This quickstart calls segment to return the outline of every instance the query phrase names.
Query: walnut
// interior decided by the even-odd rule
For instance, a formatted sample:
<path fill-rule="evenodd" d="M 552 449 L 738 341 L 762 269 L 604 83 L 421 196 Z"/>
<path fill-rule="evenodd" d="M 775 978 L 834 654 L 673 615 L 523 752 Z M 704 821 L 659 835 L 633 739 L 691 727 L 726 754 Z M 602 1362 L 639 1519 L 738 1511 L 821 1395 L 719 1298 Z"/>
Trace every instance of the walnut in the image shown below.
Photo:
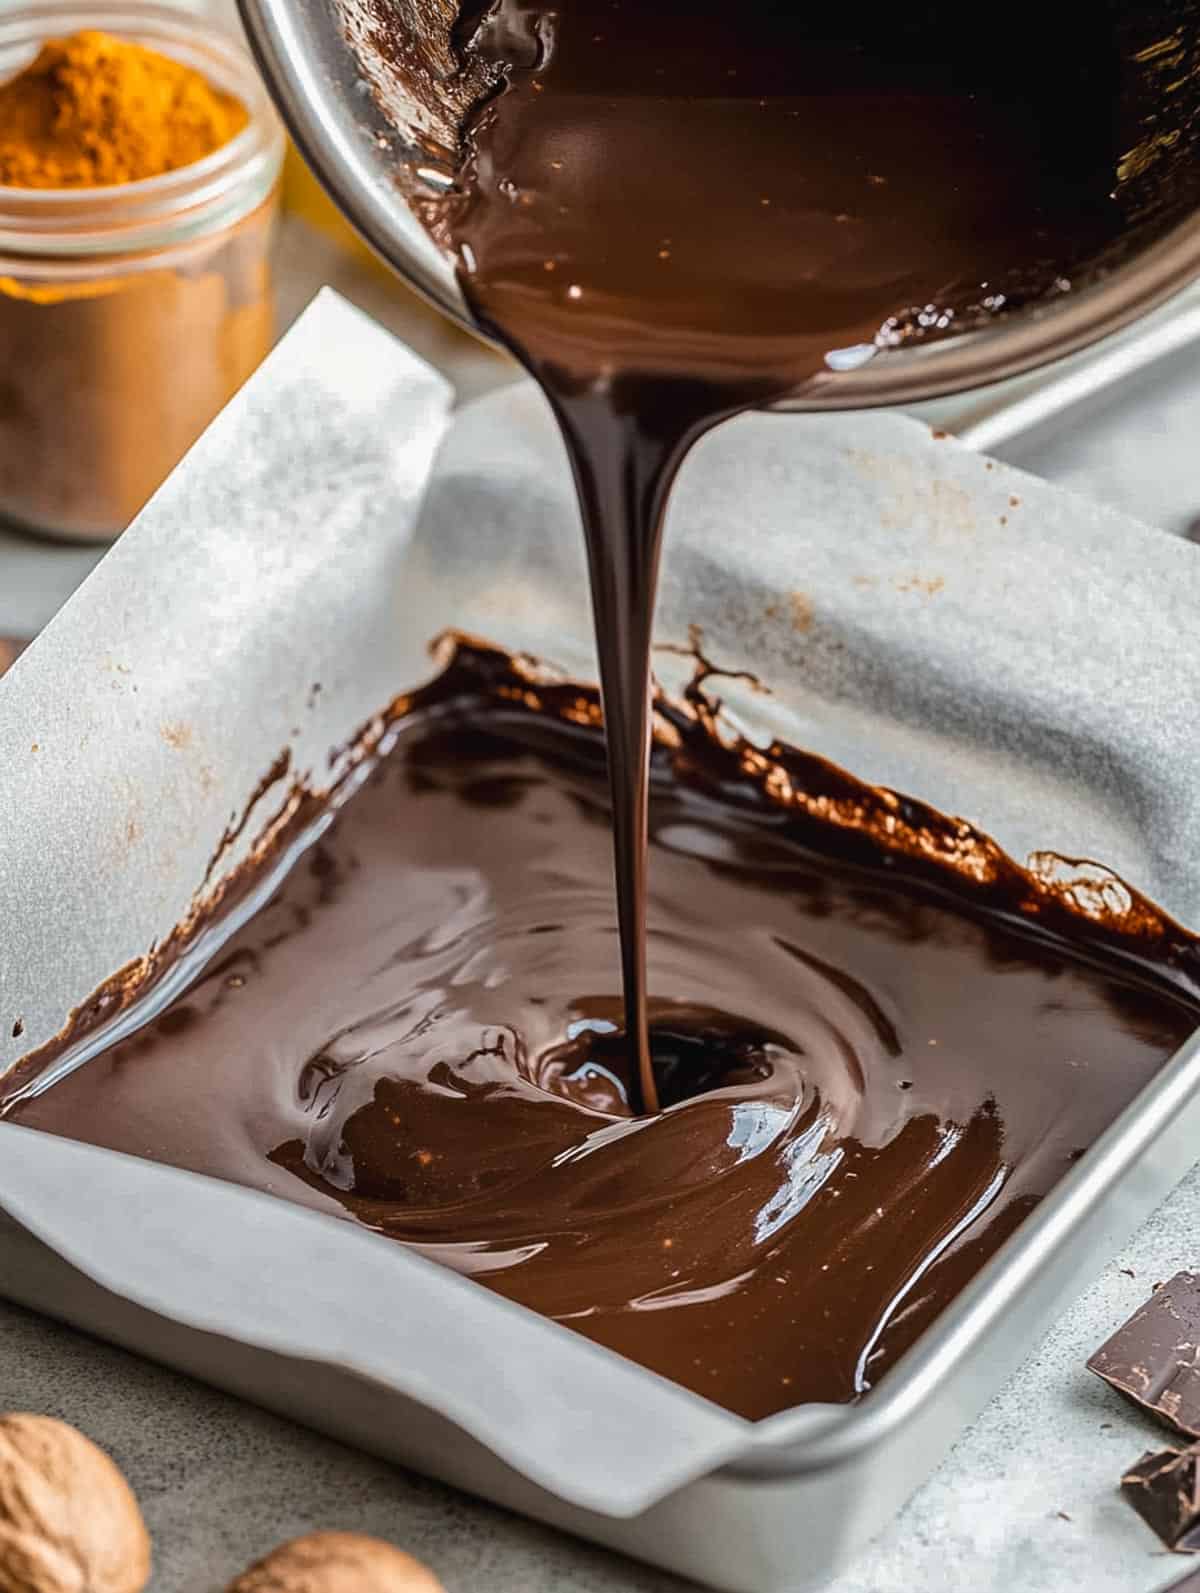
<path fill-rule="evenodd" d="M 75 1429 L 52 1418 L 20 1414 L 0 1415 L 0 1593 L 140 1593 L 150 1574 L 150 1542 L 136 1499 L 119 1470 L 107 1455 Z"/>
<path fill-rule="evenodd" d="M 446 1593 L 441 1584 L 426 1566 L 386 1542 L 359 1534 L 327 1531 L 310 1534 L 285 1543 L 249 1568 L 230 1585 L 227 1593 Z"/>

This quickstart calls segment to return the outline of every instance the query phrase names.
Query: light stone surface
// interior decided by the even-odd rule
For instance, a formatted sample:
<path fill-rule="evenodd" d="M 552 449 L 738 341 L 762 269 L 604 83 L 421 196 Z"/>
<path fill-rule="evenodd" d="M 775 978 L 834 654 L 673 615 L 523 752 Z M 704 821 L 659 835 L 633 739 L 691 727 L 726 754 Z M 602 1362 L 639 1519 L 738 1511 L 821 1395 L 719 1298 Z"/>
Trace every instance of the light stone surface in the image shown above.
<path fill-rule="evenodd" d="M 140 1496 L 156 1546 L 155 1593 L 217 1593 L 240 1568 L 286 1537 L 317 1527 L 363 1531 L 387 1537 L 432 1565 L 451 1593 L 617 1593 L 669 1593 L 685 1584 L 560 1536 L 373 1460 L 79 1334 L 0 1303 L 0 1408 L 47 1412 L 73 1422 L 113 1453 Z M 1167 1555 L 1115 1491 L 1121 1469 L 1162 1438 L 1154 1427 L 1082 1370 L 1085 1357 L 1148 1294 L 1152 1283 L 1199 1261 L 1200 1170 L 1183 1185 L 1057 1327 L 1019 1376 L 997 1397 L 895 1524 L 829 1591 L 838 1593 L 1157 1593 L 1187 1573 L 1188 1561 Z M 1200 505 L 1191 442 L 1200 423 L 1200 377 L 1193 360 L 1180 360 L 1048 435 L 1024 439 L 1006 452 L 1012 461 L 1173 529 L 1182 531 Z M 504 379 L 504 367 L 460 339 L 448 343 L 427 315 L 338 259 L 315 235 L 293 250 L 282 297 L 288 320 L 322 280 L 331 280 L 439 363 L 461 360 L 460 386 L 470 392 Z M 84 576 L 95 556 L 0 534 L 0 632 L 31 634 Z"/>

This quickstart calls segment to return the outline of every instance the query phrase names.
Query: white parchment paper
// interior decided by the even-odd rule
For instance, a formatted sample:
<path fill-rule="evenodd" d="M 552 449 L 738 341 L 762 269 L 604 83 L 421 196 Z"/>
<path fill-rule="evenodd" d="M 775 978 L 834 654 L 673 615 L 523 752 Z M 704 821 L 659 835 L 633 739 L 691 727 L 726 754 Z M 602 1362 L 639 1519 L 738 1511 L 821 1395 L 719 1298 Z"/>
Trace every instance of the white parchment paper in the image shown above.
<path fill-rule="evenodd" d="M 166 934 L 189 906 L 221 834 L 280 751 L 320 785 L 330 753 L 397 692 L 429 674 L 427 642 L 453 625 L 593 674 L 582 546 L 565 465 L 543 402 L 528 388 L 507 389 L 449 420 L 445 385 L 407 351 L 332 295 L 323 296 L 201 441 L 98 570 L 0 685 L 0 1071 L 49 1036 L 101 980 Z M 1103 860 L 1189 922 L 1200 923 L 1200 637 L 1200 551 L 979 458 L 912 422 L 886 416 L 746 417 L 706 440 L 684 472 L 668 524 L 659 637 L 680 644 L 699 625 L 708 655 L 730 670 L 754 670 L 771 695 L 729 681 L 726 700 L 749 730 L 783 734 L 853 769 L 979 822 L 1020 857 L 1036 846 Z M 749 1446 L 748 1425 L 368 1233 L 243 1190 L 0 1125 L 0 1209 L 96 1281 L 166 1317 L 249 1343 L 356 1370 L 440 1412 L 559 1498 L 613 1515 L 632 1514 Z M 572 1397 L 545 1399 L 548 1378 Z M 682 665 L 664 652 L 664 680 Z"/>

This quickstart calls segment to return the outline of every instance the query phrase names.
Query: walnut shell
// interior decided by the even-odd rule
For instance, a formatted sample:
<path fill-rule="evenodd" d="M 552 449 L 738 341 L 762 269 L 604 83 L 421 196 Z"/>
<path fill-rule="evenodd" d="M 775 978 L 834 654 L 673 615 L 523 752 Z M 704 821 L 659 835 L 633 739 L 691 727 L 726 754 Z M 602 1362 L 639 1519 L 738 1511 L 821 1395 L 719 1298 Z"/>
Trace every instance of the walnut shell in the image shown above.
<path fill-rule="evenodd" d="M 136 1499 L 119 1470 L 104 1452 L 71 1426 L 51 1418 L 21 1414 L 0 1415 L 0 1593 L 140 1593 L 150 1574 L 150 1542 Z"/>
<path fill-rule="evenodd" d="M 329 1531 L 310 1534 L 281 1545 L 231 1582 L 228 1593 L 446 1593 L 441 1583 L 426 1566 L 386 1542 L 359 1534 Z"/>

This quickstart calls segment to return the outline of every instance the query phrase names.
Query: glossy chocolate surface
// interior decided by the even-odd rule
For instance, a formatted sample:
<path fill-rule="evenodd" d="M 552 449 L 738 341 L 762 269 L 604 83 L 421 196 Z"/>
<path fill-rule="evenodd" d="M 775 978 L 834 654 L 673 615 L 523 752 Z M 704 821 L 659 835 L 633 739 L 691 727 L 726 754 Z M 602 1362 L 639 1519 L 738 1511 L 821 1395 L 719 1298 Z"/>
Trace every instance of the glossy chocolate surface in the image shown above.
<path fill-rule="evenodd" d="M 11 1104 L 38 1058 L 8 1088 L 14 1121 L 236 1181 L 360 1221 L 751 1418 L 807 1401 L 851 1401 L 877 1380 L 1200 1022 L 1196 943 L 1136 896 L 1123 920 L 1092 923 L 969 828 L 782 745 L 758 752 L 728 732 L 718 738 L 701 688 L 683 705 L 661 705 L 653 778 L 649 946 L 651 1027 L 661 1112 L 636 1116 L 616 966 L 609 799 L 596 693 L 550 681 L 499 653 L 462 646 L 447 672 L 404 707 L 391 750 L 266 904 L 236 931 L 186 993 L 164 1008 L 144 996 L 145 1026 L 36 1096 Z"/>

